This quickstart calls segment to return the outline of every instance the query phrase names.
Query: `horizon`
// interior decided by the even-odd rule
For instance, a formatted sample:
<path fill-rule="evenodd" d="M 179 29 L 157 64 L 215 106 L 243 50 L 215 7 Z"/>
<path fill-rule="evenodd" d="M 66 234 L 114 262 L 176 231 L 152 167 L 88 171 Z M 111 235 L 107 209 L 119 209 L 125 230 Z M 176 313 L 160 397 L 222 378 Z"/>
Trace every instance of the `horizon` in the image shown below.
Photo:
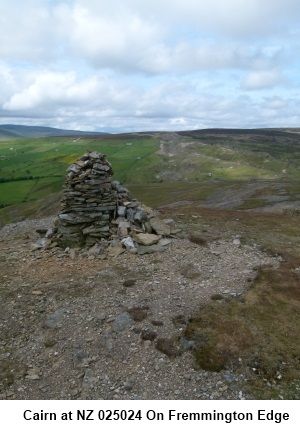
<path fill-rule="evenodd" d="M 175 130 L 139 130 L 132 132 L 123 131 L 113 132 L 108 132 L 97 130 L 83 130 L 77 129 L 79 130 L 61 128 L 38 124 L 32 125 L 20 124 L 6 123 L 4 124 L 0 124 L 0 130 L 8 126 L 17 127 L 28 127 L 47 128 L 55 130 L 80 132 L 87 133 L 120 134 L 143 133 L 174 133 L 187 132 L 198 131 L 223 130 L 227 131 L 234 130 L 239 130 L 243 131 L 252 130 L 270 130 L 274 129 L 278 130 L 283 129 L 297 129 L 300 127 L 284 127 L 286 126 L 278 127 L 250 127 L 246 128 L 232 127 L 217 127 L 194 129 L 182 129 L 174 131 Z"/>

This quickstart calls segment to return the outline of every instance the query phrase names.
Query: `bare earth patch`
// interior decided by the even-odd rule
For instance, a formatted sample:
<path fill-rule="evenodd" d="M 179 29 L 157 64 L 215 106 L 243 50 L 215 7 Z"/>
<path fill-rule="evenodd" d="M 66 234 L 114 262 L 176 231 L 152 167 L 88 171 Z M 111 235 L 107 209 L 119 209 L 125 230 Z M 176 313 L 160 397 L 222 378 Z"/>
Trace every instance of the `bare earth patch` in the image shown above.
<path fill-rule="evenodd" d="M 246 390 L 246 376 L 240 372 L 239 362 L 234 366 L 223 367 L 220 372 L 201 369 L 197 364 L 194 355 L 197 344 L 186 336 L 186 330 L 192 318 L 199 310 L 208 306 L 215 295 L 221 295 L 225 302 L 242 297 L 257 277 L 259 267 L 267 265 L 275 270 L 279 266 L 281 257 L 271 256 L 257 245 L 250 245 L 227 233 L 221 238 L 206 234 L 204 246 L 199 246 L 199 239 L 203 226 L 194 219 L 193 226 L 196 242 L 184 237 L 174 239 L 166 252 L 141 256 L 125 253 L 109 260 L 80 251 L 75 258 L 60 248 L 31 251 L 35 228 L 48 227 L 52 219 L 29 221 L 7 226 L 1 230 L 0 273 L 0 292 L 2 301 L 0 351 L 2 359 L 0 370 L 0 390 L 2 398 L 19 399 L 226 399 L 253 398 Z M 182 268 L 192 264 L 199 275 L 190 278 Z"/>

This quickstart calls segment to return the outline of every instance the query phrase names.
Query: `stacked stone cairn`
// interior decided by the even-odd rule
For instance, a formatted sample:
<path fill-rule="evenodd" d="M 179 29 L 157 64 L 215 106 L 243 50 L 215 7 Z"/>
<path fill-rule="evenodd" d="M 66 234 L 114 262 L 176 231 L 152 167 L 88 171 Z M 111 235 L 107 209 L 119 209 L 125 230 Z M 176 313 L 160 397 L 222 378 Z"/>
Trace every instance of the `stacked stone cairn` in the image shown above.
<path fill-rule="evenodd" d="M 162 251 L 171 241 L 165 238 L 175 233 L 173 220 L 162 220 L 158 218 L 158 213 L 142 204 L 132 197 L 129 191 L 112 178 L 113 170 L 105 155 L 97 152 L 87 152 L 67 169 L 67 173 L 63 196 L 62 210 L 56 223 L 57 231 L 55 239 L 60 246 L 72 248 L 94 247 L 100 254 L 105 250 L 113 256 L 117 255 L 127 249 L 129 252 L 141 254 Z"/>

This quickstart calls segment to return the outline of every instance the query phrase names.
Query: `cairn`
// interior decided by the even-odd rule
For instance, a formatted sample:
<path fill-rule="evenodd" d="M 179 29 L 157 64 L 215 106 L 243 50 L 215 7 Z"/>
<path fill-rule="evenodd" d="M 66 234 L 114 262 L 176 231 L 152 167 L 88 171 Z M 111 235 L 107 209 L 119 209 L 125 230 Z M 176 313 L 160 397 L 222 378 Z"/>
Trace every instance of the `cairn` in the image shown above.
<path fill-rule="evenodd" d="M 63 195 L 62 209 L 56 224 L 57 229 L 56 240 L 60 246 L 69 247 L 91 247 L 100 243 L 106 247 L 117 244 L 137 253 L 139 247 L 141 253 L 161 251 L 164 245 L 159 243 L 162 237 L 171 236 L 173 225 L 173 220 L 159 220 L 156 212 L 134 199 L 128 190 L 122 186 L 119 182 L 112 179 L 113 170 L 105 155 L 94 151 L 86 153 L 67 169 L 67 173 Z"/>

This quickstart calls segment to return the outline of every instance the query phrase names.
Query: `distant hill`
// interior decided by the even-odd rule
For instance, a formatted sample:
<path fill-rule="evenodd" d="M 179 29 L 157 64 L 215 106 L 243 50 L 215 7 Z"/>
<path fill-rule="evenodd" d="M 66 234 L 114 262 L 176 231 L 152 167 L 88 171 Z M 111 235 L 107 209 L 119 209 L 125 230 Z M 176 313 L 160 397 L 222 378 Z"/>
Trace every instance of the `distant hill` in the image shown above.
<path fill-rule="evenodd" d="M 66 136 L 74 136 L 97 135 L 105 135 L 110 133 L 95 132 L 91 132 L 76 130 L 67 130 L 49 127 L 35 126 L 30 126 L 10 124 L 4 124 L 0 126 L 0 139 L 13 138 L 38 138 L 43 137 Z"/>

